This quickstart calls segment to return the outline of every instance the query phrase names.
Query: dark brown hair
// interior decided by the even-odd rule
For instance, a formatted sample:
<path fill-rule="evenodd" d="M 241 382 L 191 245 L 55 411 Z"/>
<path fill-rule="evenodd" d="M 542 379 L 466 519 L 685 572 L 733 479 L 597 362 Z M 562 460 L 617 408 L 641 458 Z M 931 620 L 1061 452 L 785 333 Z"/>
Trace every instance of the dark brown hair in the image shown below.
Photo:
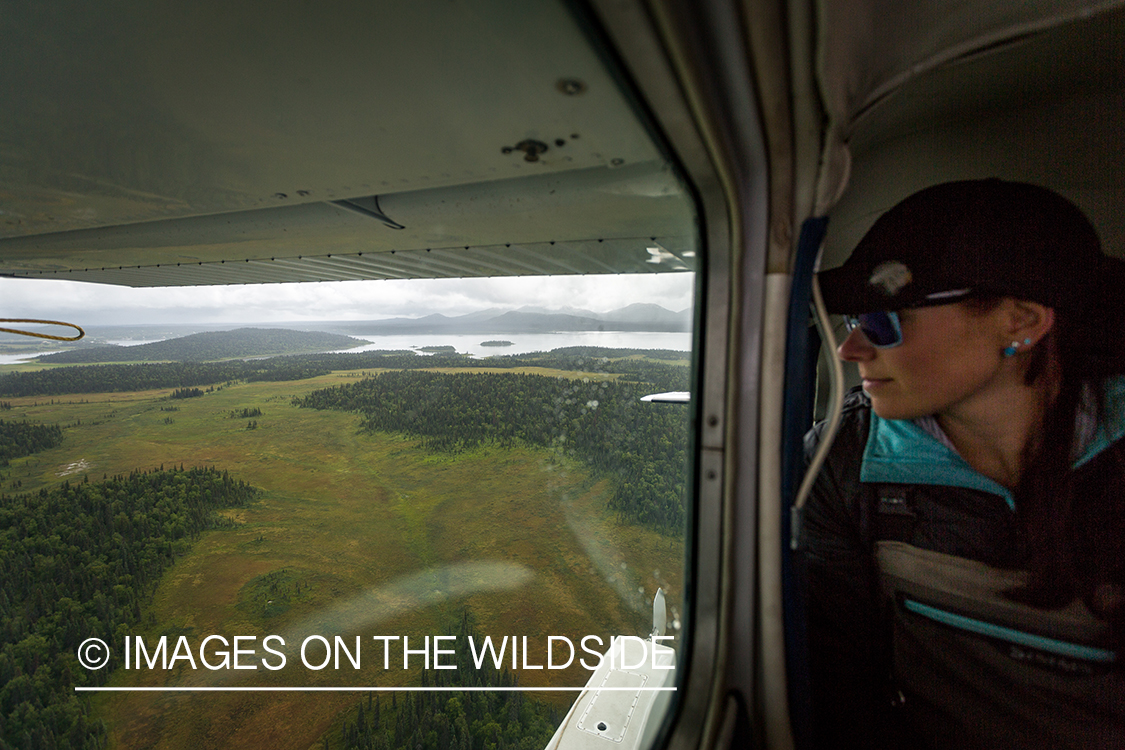
<path fill-rule="evenodd" d="M 1072 470 L 1078 447 L 1077 427 L 1082 411 L 1100 422 L 1106 413 L 1105 379 L 1125 371 L 1121 364 L 1125 354 L 1105 345 L 1110 333 L 1096 318 L 1081 319 L 1056 310 L 1056 325 L 1037 345 L 1025 375 L 1030 386 L 1051 370 L 1059 373 L 1059 390 L 1046 412 L 1039 440 L 1030 445 L 1021 479 L 1015 491 L 1016 509 L 1027 539 L 1027 568 L 1031 576 L 1027 586 L 1008 592 L 1013 599 L 1046 609 L 1062 608 L 1079 596 L 1094 614 L 1110 622 L 1117 651 L 1125 654 L 1125 607 L 1116 592 L 1125 592 L 1125 494 L 1120 486 L 1125 473 L 1125 450 L 1116 445 L 1106 450 L 1079 473 Z"/>

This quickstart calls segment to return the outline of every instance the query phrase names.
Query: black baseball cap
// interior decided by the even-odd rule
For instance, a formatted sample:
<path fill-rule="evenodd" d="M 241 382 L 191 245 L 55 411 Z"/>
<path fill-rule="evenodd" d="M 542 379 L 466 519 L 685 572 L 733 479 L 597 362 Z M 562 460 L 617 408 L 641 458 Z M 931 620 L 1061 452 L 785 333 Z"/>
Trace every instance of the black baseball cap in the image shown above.
<path fill-rule="evenodd" d="M 1125 294 L 1125 262 L 1104 255 L 1096 231 L 1082 212 L 1070 201 L 1044 187 L 992 178 L 944 183 L 923 189 L 897 204 L 878 219 L 842 266 L 818 274 L 825 303 L 831 313 L 852 314 L 938 304 L 970 294 L 1006 296 L 1037 302 L 1058 309 L 1079 312 L 1090 307 L 1108 304 Z"/>

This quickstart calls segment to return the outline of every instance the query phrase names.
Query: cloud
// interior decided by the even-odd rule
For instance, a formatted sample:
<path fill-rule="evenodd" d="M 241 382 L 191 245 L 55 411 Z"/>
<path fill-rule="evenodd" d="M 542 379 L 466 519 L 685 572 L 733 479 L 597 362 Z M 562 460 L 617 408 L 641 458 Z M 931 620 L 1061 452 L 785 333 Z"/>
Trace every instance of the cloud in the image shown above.
<path fill-rule="evenodd" d="M 692 305 L 693 275 L 689 273 L 660 274 L 355 281 L 200 287 L 132 288 L 65 281 L 0 278 L 1 316 L 6 317 L 58 319 L 83 325 L 155 323 L 239 323 L 332 320 L 362 320 L 389 317 L 414 317 L 434 313 L 459 315 L 490 308 L 516 309 L 528 305 L 554 309 L 569 307 L 605 312 L 636 303 L 655 303 L 671 310 L 682 310 Z"/>

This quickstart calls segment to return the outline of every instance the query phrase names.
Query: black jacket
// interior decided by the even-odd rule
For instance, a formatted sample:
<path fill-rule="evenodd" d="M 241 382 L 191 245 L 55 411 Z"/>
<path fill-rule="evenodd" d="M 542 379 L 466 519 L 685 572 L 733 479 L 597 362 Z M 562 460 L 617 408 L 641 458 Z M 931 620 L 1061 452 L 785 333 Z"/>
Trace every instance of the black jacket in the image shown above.
<path fill-rule="evenodd" d="M 807 593 L 812 691 L 818 747 L 1125 747 L 1125 686 L 1109 644 L 1108 627 L 1077 602 L 1060 613 L 1043 613 L 1012 602 L 1003 592 L 1021 584 L 1028 551 L 1010 492 L 972 470 L 957 454 L 913 423 L 878 419 L 861 390 L 846 398 L 842 425 L 804 511 L 801 546 Z M 1125 447 L 1125 381 L 1112 391 L 1113 422 L 1099 432 L 1075 472 L 1104 469 L 1104 461 L 1120 464 Z M 816 447 L 822 424 L 805 436 L 808 455 Z"/>

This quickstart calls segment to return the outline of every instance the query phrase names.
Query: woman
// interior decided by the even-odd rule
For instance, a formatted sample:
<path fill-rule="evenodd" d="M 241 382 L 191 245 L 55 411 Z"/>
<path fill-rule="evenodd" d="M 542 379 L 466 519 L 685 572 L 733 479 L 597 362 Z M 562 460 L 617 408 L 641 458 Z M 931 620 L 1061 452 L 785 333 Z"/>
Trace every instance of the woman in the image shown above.
<path fill-rule="evenodd" d="M 1125 309 L 1125 263 L 1105 257 L 1092 227 L 1076 206 L 1044 188 L 992 179 L 935 185 L 908 198 L 880 217 L 843 266 L 819 275 L 828 311 L 853 316 L 838 356 L 857 365 L 864 384 L 846 400 L 844 420 L 806 508 L 802 544 L 807 573 L 812 684 L 819 747 L 1125 747 L 1125 684 L 1121 670 L 1125 624 L 1125 349 L 1120 333 Z"/>

